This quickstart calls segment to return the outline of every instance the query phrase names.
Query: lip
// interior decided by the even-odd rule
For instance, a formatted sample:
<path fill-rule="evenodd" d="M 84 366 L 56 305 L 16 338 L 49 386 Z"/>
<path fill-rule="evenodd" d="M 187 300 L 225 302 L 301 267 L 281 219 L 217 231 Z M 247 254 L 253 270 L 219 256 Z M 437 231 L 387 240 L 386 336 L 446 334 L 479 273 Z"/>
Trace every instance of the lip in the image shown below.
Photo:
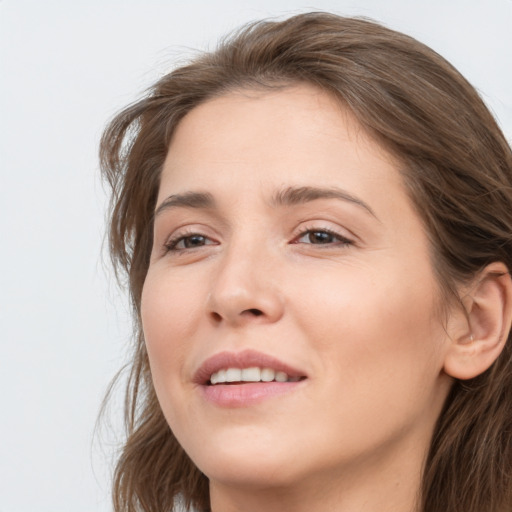
<path fill-rule="evenodd" d="M 223 407 L 244 407 L 259 403 L 269 398 L 287 393 L 302 386 L 307 375 L 302 371 L 287 364 L 274 357 L 249 349 L 238 353 L 228 352 L 221 352 L 205 360 L 194 375 L 193 381 L 199 385 L 204 398 L 210 402 Z M 284 372 L 290 377 L 301 377 L 301 380 L 293 382 L 250 382 L 242 384 L 223 384 L 209 385 L 210 376 L 221 369 L 226 368 L 247 368 L 249 367 L 271 368 L 275 370 Z"/>
<path fill-rule="evenodd" d="M 199 368 L 194 375 L 193 380 L 196 384 L 205 385 L 207 384 L 212 374 L 224 368 L 245 368 L 252 367 L 271 368 L 275 370 L 284 372 L 290 377 L 307 377 L 304 372 L 289 365 L 273 357 L 254 350 L 248 349 L 238 353 L 228 352 L 221 352 L 207 359 Z"/>

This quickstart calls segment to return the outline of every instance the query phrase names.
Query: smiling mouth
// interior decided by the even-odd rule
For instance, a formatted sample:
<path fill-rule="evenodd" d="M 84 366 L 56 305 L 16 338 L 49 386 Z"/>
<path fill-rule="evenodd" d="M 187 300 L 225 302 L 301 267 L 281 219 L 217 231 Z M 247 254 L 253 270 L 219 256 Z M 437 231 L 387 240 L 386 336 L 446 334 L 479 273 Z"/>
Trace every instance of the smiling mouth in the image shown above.
<path fill-rule="evenodd" d="M 260 367 L 238 368 L 230 367 L 218 371 L 211 374 L 207 384 L 211 386 L 222 384 L 227 385 L 237 385 L 249 383 L 260 383 L 275 382 L 279 383 L 292 382 L 297 382 L 306 378 L 303 376 L 291 376 L 284 372 L 265 367 Z"/>
<path fill-rule="evenodd" d="M 268 401 L 278 400 L 282 397 L 302 388 L 305 381 L 308 377 L 303 370 L 294 367 L 276 358 L 254 350 L 248 349 L 239 352 L 220 352 L 205 360 L 194 374 L 193 381 L 199 385 L 200 394 L 206 402 L 216 407 L 234 409 L 242 409 L 259 405 Z"/>

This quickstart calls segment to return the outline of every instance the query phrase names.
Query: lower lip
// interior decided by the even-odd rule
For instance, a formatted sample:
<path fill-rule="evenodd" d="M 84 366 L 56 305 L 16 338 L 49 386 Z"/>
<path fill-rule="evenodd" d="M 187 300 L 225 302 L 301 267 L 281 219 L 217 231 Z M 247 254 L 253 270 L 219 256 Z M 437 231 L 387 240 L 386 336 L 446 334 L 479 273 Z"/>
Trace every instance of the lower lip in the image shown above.
<path fill-rule="evenodd" d="M 288 393 L 296 389 L 302 385 L 303 381 L 295 382 L 265 382 L 223 385 L 222 384 L 202 386 L 202 391 L 205 398 L 216 405 L 223 407 L 245 407 L 257 404 L 271 398 Z"/>

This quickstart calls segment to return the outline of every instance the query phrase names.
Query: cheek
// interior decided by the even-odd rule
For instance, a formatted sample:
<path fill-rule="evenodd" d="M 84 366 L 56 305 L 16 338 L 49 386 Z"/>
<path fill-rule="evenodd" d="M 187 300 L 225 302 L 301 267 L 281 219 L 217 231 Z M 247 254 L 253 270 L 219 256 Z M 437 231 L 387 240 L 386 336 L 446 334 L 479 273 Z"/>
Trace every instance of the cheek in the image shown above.
<path fill-rule="evenodd" d="M 310 281 L 307 287 L 302 289 L 300 308 L 303 312 L 295 315 L 304 331 L 312 333 L 314 345 L 324 370 L 335 371 L 344 385 L 358 386 L 364 396 L 373 386 L 378 393 L 384 381 L 399 387 L 409 382 L 413 385 L 435 381 L 442 367 L 441 344 L 444 337 L 442 326 L 436 316 L 437 291 L 429 268 L 423 269 L 416 267 L 416 279 L 400 278 L 404 273 L 390 267 L 377 272 L 369 268 L 353 268 L 346 272 L 337 273 L 331 272 Z"/>
<path fill-rule="evenodd" d="M 166 273 L 150 270 L 144 284 L 141 301 L 141 314 L 143 330 L 150 363 L 153 380 L 158 393 L 159 389 L 165 389 L 165 381 L 170 381 L 181 378 L 187 349 L 190 345 L 189 341 L 192 336 L 198 310 L 198 305 L 201 301 L 198 290 L 191 282 L 184 286 L 175 279 L 170 279 Z"/>
<path fill-rule="evenodd" d="M 430 275 L 426 273 L 423 279 L 416 277 L 414 281 L 401 280 L 399 272 L 393 272 L 389 269 L 382 269 L 382 275 L 376 275 L 376 270 L 351 267 L 335 272 L 317 273 L 314 279 L 302 280 L 299 288 L 292 290 L 291 294 L 301 298 L 295 304 L 309 314 L 298 317 L 329 334 L 339 329 L 341 334 L 350 325 L 354 335 L 378 329 L 381 341 L 393 333 L 401 334 L 400 338 L 419 330 L 418 322 L 424 326 L 434 323 L 435 290 Z"/>
<path fill-rule="evenodd" d="M 348 274 L 334 286 L 332 276 L 330 282 L 316 282 L 315 286 L 323 284 L 322 301 L 303 303 L 303 311 L 309 313 L 301 316 L 302 330 L 311 333 L 310 339 L 315 349 L 313 355 L 318 364 L 323 392 L 309 397 L 311 403 L 317 402 L 319 413 L 324 415 L 323 428 L 325 432 L 320 436 L 329 440 L 331 450 L 336 442 L 339 450 L 347 450 L 346 442 L 356 450 L 379 445 L 386 438 L 395 439 L 401 432 L 426 428 L 431 425 L 439 413 L 444 393 L 439 381 L 442 365 L 441 349 L 442 328 L 433 316 L 435 293 L 431 285 L 409 286 L 382 279 L 377 286 L 369 273 L 362 273 L 354 280 Z M 339 431 L 343 431 L 345 436 L 339 436 Z M 310 296 L 315 295 L 310 287 Z"/>

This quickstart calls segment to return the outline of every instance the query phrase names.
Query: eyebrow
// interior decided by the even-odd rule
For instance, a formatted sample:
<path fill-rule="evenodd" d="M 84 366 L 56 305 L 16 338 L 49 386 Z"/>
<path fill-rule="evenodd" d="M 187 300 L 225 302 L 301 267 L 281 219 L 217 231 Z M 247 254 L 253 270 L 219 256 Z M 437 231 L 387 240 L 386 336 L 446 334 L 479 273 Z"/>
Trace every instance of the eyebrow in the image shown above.
<path fill-rule="evenodd" d="M 184 193 L 171 195 L 164 200 L 155 210 L 155 218 L 164 211 L 175 208 L 206 209 L 210 209 L 215 207 L 215 201 L 212 194 L 203 192 L 186 192 Z"/>
<path fill-rule="evenodd" d="M 378 219 L 371 207 L 366 203 L 357 197 L 340 188 L 334 187 L 323 188 L 308 186 L 301 187 L 289 187 L 283 190 L 276 192 L 272 197 L 270 203 L 273 207 L 298 205 L 321 199 L 337 199 L 351 203 L 365 210 L 374 217 Z M 215 200 L 212 194 L 207 192 L 191 192 L 170 195 L 155 209 L 155 217 L 167 210 L 175 208 L 206 209 L 213 209 L 216 205 Z"/>
<path fill-rule="evenodd" d="M 351 203 L 365 210 L 377 219 L 378 219 L 372 208 L 366 203 L 357 197 L 340 188 L 334 187 L 323 188 L 307 186 L 302 187 L 289 187 L 276 193 L 271 200 L 271 204 L 275 206 L 283 206 L 302 204 L 321 199 L 337 199 Z"/>

